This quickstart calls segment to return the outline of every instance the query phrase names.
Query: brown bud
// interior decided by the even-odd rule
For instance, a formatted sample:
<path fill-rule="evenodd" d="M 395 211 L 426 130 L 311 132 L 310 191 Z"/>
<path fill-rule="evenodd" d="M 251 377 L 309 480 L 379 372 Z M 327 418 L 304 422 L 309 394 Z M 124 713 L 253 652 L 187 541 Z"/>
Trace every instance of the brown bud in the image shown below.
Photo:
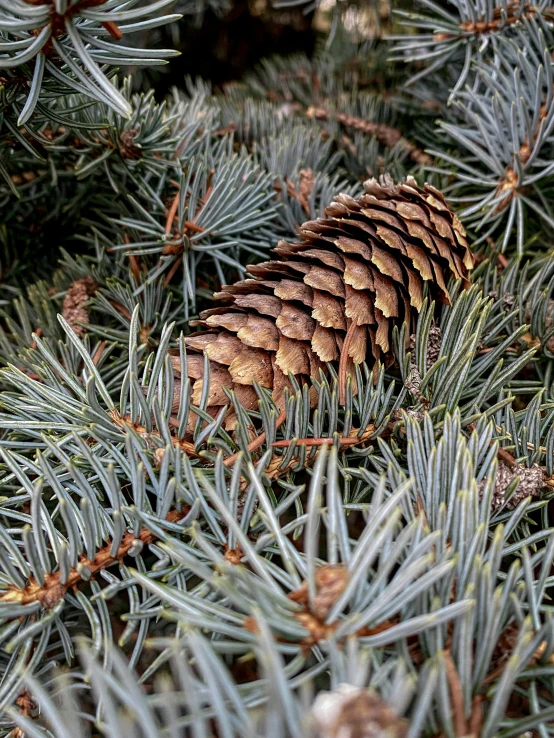
<path fill-rule="evenodd" d="M 336 602 L 347 586 L 350 576 L 347 568 L 344 564 L 328 565 L 319 566 L 315 573 L 315 596 L 309 609 L 311 614 L 320 620 L 325 620 L 335 602 Z M 308 608 L 309 604 L 308 589 L 308 584 L 306 580 L 299 589 L 289 594 L 289 599 L 303 605 Z"/>
<path fill-rule="evenodd" d="M 85 327 L 89 322 L 89 312 L 85 304 L 98 288 L 97 284 L 91 277 L 75 280 L 68 290 L 65 296 L 62 309 L 62 314 L 78 336 L 82 336 L 85 332 Z"/>

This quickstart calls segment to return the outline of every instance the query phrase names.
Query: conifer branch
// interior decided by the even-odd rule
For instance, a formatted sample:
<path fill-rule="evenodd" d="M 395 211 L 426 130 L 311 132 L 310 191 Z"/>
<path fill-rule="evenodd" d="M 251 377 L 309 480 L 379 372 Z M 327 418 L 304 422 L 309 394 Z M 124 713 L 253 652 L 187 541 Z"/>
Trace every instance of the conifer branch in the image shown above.
<path fill-rule="evenodd" d="M 62 571 L 57 571 L 46 575 L 44 583 L 40 584 L 32 579 L 29 584 L 22 588 L 10 587 L 0 595 L 0 605 L 11 603 L 24 606 L 38 601 L 45 610 L 51 610 L 64 598 L 67 591 L 74 589 L 83 582 L 88 581 L 102 571 L 125 558 L 137 544 L 149 545 L 156 540 L 156 535 L 143 526 L 137 536 L 129 530 L 125 533 L 115 554 L 111 553 L 112 544 L 108 541 L 103 548 L 98 551 L 92 560 L 82 556 L 77 567 L 72 568 L 66 578 L 62 577 Z M 184 507 L 182 511 L 174 510 L 168 513 L 166 520 L 171 523 L 176 523 L 187 515 L 188 510 Z"/>
<path fill-rule="evenodd" d="M 554 17 L 548 1 L 455 0 L 399 10 L 402 36 L 385 40 L 388 24 L 368 29 L 369 42 L 355 38 L 363 23 L 380 15 L 377 5 L 351 0 L 317 5 L 317 28 L 326 19 L 334 23 L 325 51 L 264 60 L 239 83 L 182 80 L 164 101 L 157 70 L 177 53 L 160 47 L 189 44 L 187 18 L 228 23 L 231 0 L 0 0 L 0 281 L 0 737 L 73 738 L 122 733 L 158 738 L 171 734 L 334 738 L 368 729 L 391 738 L 548 736 L 554 717 L 550 696 L 554 674 L 552 606 L 554 455 L 554 261 L 548 248 L 554 223 Z"/>
<path fill-rule="evenodd" d="M 406 152 L 415 163 L 429 167 L 433 162 L 432 157 L 405 138 L 399 129 L 382 123 L 373 122 L 339 112 L 330 113 L 322 108 L 308 108 L 306 115 L 310 118 L 324 121 L 335 120 L 345 128 L 361 132 L 367 135 L 375 136 L 378 141 L 390 149 L 397 147 Z"/>

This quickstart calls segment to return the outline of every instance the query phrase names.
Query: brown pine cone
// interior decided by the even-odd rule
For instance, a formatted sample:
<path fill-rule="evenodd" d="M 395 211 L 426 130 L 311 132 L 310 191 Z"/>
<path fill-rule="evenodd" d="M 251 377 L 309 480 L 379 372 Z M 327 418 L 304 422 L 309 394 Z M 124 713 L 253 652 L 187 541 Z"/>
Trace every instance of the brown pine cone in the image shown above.
<path fill-rule="evenodd" d="M 389 177 L 365 182 L 365 194 L 356 199 L 341 193 L 326 210 L 324 218 L 304 223 L 300 229 L 301 240 L 292 244 L 282 240 L 274 250 L 280 259 L 249 266 L 250 278 L 225 287 L 215 295 L 223 305 L 203 312 L 191 325 L 203 326 L 203 330 L 188 337 L 188 373 L 193 383 L 192 402 L 199 405 L 203 387 L 204 353 L 210 361 L 210 387 L 207 409 L 214 414 L 229 401 L 222 388 L 232 389 L 247 410 L 258 407 L 254 383 L 272 389 L 274 401 L 282 409 L 290 371 L 301 382 L 319 374 L 329 361 L 337 367 L 342 402 L 347 373 L 354 375 L 354 365 L 366 361 L 392 362 L 391 335 L 393 327 L 407 321 L 411 326 L 423 303 L 423 284 L 427 281 L 431 297 L 447 303 L 451 300 L 446 285 L 451 274 L 466 283 L 473 261 L 462 225 L 439 191 L 427 184 L 421 189 L 411 177 L 396 187 Z"/>
<path fill-rule="evenodd" d="M 358 689 L 350 685 L 342 684 L 334 692 L 320 692 L 315 701 L 312 711 L 312 730 L 311 734 L 313 738 L 405 738 L 409 728 L 407 721 L 398 717 L 394 709 L 376 694 L 366 689 Z"/>

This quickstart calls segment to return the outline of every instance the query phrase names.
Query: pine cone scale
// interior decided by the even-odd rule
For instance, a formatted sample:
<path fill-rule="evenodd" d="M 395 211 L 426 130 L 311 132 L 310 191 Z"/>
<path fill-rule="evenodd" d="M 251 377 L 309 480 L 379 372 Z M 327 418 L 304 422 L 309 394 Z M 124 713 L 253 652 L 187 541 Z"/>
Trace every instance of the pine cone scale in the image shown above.
<path fill-rule="evenodd" d="M 308 307 L 313 307 L 313 292 L 308 286 L 301 282 L 295 282 L 291 280 L 285 279 L 275 287 L 275 296 L 283 301 L 297 301 Z"/>
<path fill-rule="evenodd" d="M 255 348 L 267 349 L 269 351 L 277 351 L 279 344 L 279 333 L 278 326 L 270 320 L 253 313 L 248 313 L 246 325 L 241 328 L 237 331 L 237 338 L 246 345 Z"/>
<path fill-rule="evenodd" d="M 236 295 L 233 302 L 239 307 L 247 309 L 249 308 L 254 310 L 261 315 L 266 315 L 275 318 L 280 317 L 282 305 L 280 300 L 275 296 L 259 293 L 261 294 L 241 295 Z"/>
<path fill-rule="evenodd" d="M 331 295 L 320 291 L 314 290 L 311 317 L 322 327 L 337 330 L 346 331 L 346 321 L 344 315 L 344 304 Z"/>
<path fill-rule="evenodd" d="M 207 329 L 185 339 L 191 352 L 206 353 L 212 370 L 210 382 L 221 385 L 208 392 L 208 409 L 224 405 L 224 386 L 237 391 L 240 387 L 249 407 L 255 407 L 254 383 L 272 389 L 274 398 L 282 409 L 290 372 L 301 380 L 314 375 L 329 362 L 338 363 L 339 379 L 369 357 L 391 363 L 392 327 L 404 321 L 411 323 L 413 312 L 422 308 L 424 283 L 428 284 L 433 297 L 446 302 L 450 300 L 445 273 L 465 281 L 473 262 L 463 228 L 440 193 L 428 185 L 420 189 L 413 181 L 394 187 L 388 180 L 380 183 L 373 181 L 365 184 L 366 193 L 357 199 L 340 194 L 326 210 L 324 218 L 306 223 L 299 229 L 301 240 L 295 243 L 279 242 L 274 252 L 280 257 L 249 267 L 250 278 L 224 288 L 215 296 L 226 301 L 226 305 L 206 311 L 192 324 Z M 193 401 L 200 401 L 203 378 L 195 379 Z M 193 364 L 192 370 L 196 375 L 199 366 Z"/>
<path fill-rule="evenodd" d="M 356 321 L 360 325 L 372 325 L 376 322 L 373 304 L 368 294 L 358 291 L 347 285 L 345 305 L 345 313 L 346 317 Z"/>
<path fill-rule="evenodd" d="M 242 350 L 243 346 L 238 337 L 226 332 L 223 332 L 217 336 L 216 340 L 210 343 L 206 346 L 205 353 L 209 360 L 224 365 L 229 366 Z"/>
<path fill-rule="evenodd" d="M 318 324 L 312 337 L 312 348 L 321 361 L 325 363 L 339 360 L 338 359 L 338 351 L 334 333 L 333 331 Z"/>
<path fill-rule="evenodd" d="M 281 312 L 275 322 L 275 326 L 278 334 L 279 331 L 288 338 L 310 342 L 316 327 L 316 321 L 304 311 L 288 302 L 284 302 Z"/>
<path fill-rule="evenodd" d="M 317 266 L 312 266 L 304 277 L 304 283 L 316 290 L 327 292 L 337 297 L 341 298 L 345 298 L 345 290 L 344 277 L 340 274 L 330 269 Z"/>

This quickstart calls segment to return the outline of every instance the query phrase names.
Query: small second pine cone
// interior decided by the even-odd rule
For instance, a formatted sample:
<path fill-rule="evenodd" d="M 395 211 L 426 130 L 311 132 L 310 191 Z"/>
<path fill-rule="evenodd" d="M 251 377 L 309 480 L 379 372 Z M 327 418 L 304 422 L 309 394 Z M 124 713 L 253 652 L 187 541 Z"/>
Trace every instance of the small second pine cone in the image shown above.
<path fill-rule="evenodd" d="M 274 250 L 279 258 L 249 267 L 250 278 L 224 287 L 215 296 L 222 304 L 204 312 L 190 324 L 203 329 L 187 338 L 188 373 L 193 383 L 192 402 L 199 405 L 203 388 L 204 354 L 210 360 L 210 385 L 207 408 L 213 415 L 229 402 L 223 388 L 232 389 L 246 409 L 256 409 L 258 401 L 253 383 L 272 390 L 274 402 L 283 410 L 290 372 L 302 383 L 332 362 L 339 372 L 339 389 L 349 372 L 354 380 L 354 364 L 392 361 L 392 328 L 406 321 L 412 327 L 423 302 L 423 287 L 426 282 L 431 297 L 447 303 L 451 300 L 446 286 L 451 275 L 467 284 L 473 261 L 462 225 L 439 191 L 427 184 L 421 189 L 411 177 L 397 186 L 387 177 L 364 183 L 365 193 L 356 199 L 342 193 L 325 209 L 325 217 L 304 223 L 299 230 L 301 239 L 293 244 L 282 240 Z M 233 427 L 233 417 L 229 417 L 228 428 Z M 180 368 L 177 358 L 173 366 Z"/>
<path fill-rule="evenodd" d="M 395 710 L 377 694 L 367 689 L 359 689 L 343 683 L 333 692 L 320 692 L 316 698 L 311 713 L 311 738 L 406 738 L 409 728 L 407 721 L 398 717 Z"/>

